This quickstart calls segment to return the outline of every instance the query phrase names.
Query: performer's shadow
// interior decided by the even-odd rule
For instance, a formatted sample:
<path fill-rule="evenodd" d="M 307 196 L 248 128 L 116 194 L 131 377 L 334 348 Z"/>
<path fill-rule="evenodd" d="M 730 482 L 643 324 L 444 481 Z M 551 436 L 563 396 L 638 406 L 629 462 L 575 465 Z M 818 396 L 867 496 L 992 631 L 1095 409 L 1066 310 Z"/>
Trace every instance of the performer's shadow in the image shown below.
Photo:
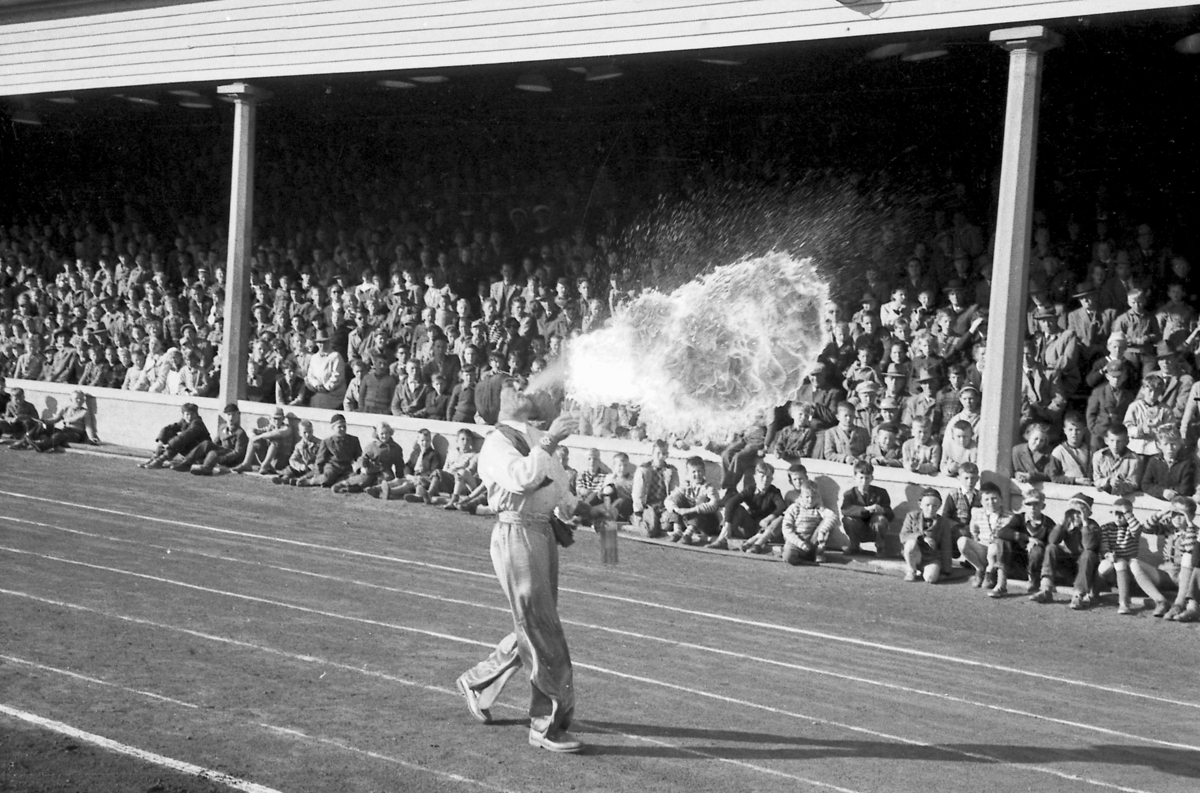
<path fill-rule="evenodd" d="M 959 762 L 989 764 L 998 762 L 1031 764 L 1054 763 L 1074 763 L 1140 766 L 1181 777 L 1200 778 L 1200 762 L 1195 751 L 1165 747 L 1102 744 L 1059 748 L 1042 745 L 943 743 L 924 746 L 885 741 L 817 739 L 757 732 L 608 722 L 588 720 L 576 723 L 571 730 L 580 734 L 592 733 L 593 737 L 587 741 L 586 753 L 590 755 L 672 758 L 695 760 L 698 752 L 712 758 L 738 760 L 812 760 L 841 757 L 858 759 L 871 758 L 910 761 Z M 595 743 L 600 735 L 615 737 L 632 736 L 682 742 L 679 747 L 637 743 L 630 745 L 608 745 Z"/>

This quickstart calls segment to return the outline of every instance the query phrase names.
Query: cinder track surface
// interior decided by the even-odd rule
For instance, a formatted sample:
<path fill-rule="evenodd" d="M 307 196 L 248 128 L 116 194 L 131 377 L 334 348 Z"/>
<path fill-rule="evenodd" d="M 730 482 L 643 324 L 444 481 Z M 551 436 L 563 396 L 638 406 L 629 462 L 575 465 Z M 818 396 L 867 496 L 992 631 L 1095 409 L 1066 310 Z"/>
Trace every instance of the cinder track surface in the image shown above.
<path fill-rule="evenodd" d="M 611 790 L 1066 791 L 1195 791 L 1200 777 L 1200 630 L 1148 617 L 1118 617 L 1112 603 L 1084 613 L 1029 603 L 1020 595 L 994 602 L 961 580 L 939 588 L 907 583 L 858 563 L 803 568 L 623 541 L 619 567 L 602 567 L 596 537 L 585 533 L 563 554 L 560 607 L 576 667 L 578 733 L 589 748 L 580 756 L 557 756 L 527 746 L 526 681 L 514 676 L 490 726 L 475 724 L 454 688 L 455 677 L 486 654 L 512 624 L 488 558 L 490 521 L 431 508 L 273 486 L 256 477 L 199 478 L 167 471 L 141 471 L 127 458 L 0 452 L 0 790 L 178 791 Z"/>

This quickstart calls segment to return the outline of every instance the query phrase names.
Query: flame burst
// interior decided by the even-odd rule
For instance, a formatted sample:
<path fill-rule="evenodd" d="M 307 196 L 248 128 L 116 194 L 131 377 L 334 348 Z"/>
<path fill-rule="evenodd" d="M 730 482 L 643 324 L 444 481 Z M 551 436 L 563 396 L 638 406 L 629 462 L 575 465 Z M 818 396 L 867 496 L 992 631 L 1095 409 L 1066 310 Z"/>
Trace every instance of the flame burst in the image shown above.
<path fill-rule="evenodd" d="M 716 438 L 747 426 L 757 415 L 789 400 L 827 342 L 823 319 L 830 289 L 808 259 L 797 260 L 781 252 L 726 265 L 667 294 L 650 290 L 625 306 L 603 328 L 573 340 L 567 353 L 566 394 L 582 405 L 621 403 L 639 406 L 643 420 L 653 434 L 689 435 L 695 438 Z"/>

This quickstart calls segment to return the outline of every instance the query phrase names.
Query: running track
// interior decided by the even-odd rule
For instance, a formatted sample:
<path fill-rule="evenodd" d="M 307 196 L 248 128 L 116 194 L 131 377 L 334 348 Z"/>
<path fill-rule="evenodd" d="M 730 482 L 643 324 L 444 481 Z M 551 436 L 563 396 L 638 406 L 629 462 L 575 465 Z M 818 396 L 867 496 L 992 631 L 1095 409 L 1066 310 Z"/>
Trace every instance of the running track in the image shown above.
<path fill-rule="evenodd" d="M 623 541 L 619 567 L 601 567 L 595 536 L 585 534 L 563 557 L 560 603 L 577 671 L 579 731 L 590 751 L 565 758 L 527 747 L 522 680 L 511 682 L 493 727 L 474 723 L 454 689 L 454 679 L 509 629 L 507 610 L 489 567 L 487 520 L 416 506 L 275 487 L 254 477 L 197 478 L 166 471 L 141 471 L 128 459 L 83 455 L 35 455 L 0 451 L 0 728 L 75 732 L 134 763 L 204 774 L 233 790 L 268 791 L 798 790 L 863 792 L 917 790 L 1194 791 L 1200 778 L 1200 630 L 1142 616 L 1118 618 L 1112 605 L 1081 614 L 1011 598 L 995 603 L 963 583 L 927 588 L 853 564 L 794 570 L 780 564 Z"/>

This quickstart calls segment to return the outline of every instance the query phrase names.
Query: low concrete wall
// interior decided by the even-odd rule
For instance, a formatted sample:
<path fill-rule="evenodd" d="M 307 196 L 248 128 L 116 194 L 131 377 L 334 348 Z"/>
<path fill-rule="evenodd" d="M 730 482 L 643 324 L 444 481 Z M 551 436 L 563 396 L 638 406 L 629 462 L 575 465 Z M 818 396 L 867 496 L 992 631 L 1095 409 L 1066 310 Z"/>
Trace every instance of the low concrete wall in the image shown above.
<path fill-rule="evenodd" d="M 196 403 L 210 429 L 216 430 L 222 406 L 217 400 L 99 388 L 85 389 L 95 413 L 101 441 L 151 452 L 158 429 L 179 419 L 179 405 L 190 401 Z M 435 446 L 444 458 L 454 445 L 454 435 L 465 425 L 482 437 L 489 427 L 395 416 L 344 412 L 350 432 L 366 442 L 379 422 L 384 420 L 395 430 L 395 441 L 407 451 L 414 446 L 419 429 L 426 428 L 433 432 Z M 875 484 L 888 491 L 896 516 L 893 526 L 897 533 L 905 515 L 916 507 L 921 491 L 931 486 L 945 493 L 957 487 L 954 479 L 913 474 L 900 469 L 876 467 Z M 566 443 L 573 468 L 583 464 L 591 447 L 599 449 L 606 464 L 617 451 L 625 452 L 636 465 L 651 458 L 651 444 L 627 439 L 572 436 Z M 818 485 L 824 505 L 838 511 L 844 488 L 852 487 L 852 471 L 849 465 L 819 460 L 805 460 L 810 478 Z M 1046 497 L 1046 514 L 1061 521 L 1070 497 L 1081 490 L 1094 498 L 1097 521 L 1108 521 L 1114 496 L 1089 488 L 1049 483 L 1039 486 Z M 36 405 L 44 416 L 53 413 L 78 390 L 76 386 L 9 379 L 8 388 L 24 388 L 27 399 Z M 671 449 L 671 462 L 682 469 L 686 458 L 696 455 L 706 460 L 710 482 L 719 481 L 719 455 L 705 449 Z M 318 437 L 324 437 L 332 411 L 302 407 L 287 408 L 294 425 L 305 418 L 312 421 Z M 248 427 L 265 424 L 276 408 L 271 404 L 242 401 L 243 424 Z M 1143 515 L 1168 508 L 1167 502 L 1142 494 L 1133 499 L 1136 512 Z M 1156 537 L 1144 537 L 1141 557 L 1151 565 L 1161 563 L 1161 540 Z M 776 483 L 786 490 L 785 474 L 788 464 L 769 455 L 765 459 L 777 468 Z M 830 547 L 843 547 L 848 539 L 838 529 L 830 539 Z M 1012 509 L 1020 510 L 1020 494 L 1013 497 Z M 887 550 L 894 555 L 899 549 L 894 543 Z"/>

